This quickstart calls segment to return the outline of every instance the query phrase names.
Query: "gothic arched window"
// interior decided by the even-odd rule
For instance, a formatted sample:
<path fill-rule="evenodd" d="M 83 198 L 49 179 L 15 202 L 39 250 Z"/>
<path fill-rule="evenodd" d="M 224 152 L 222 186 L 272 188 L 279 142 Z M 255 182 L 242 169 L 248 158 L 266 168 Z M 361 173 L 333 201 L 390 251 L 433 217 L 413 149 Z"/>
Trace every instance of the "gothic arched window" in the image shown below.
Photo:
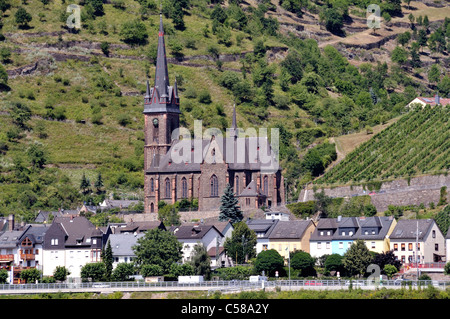
<path fill-rule="evenodd" d="M 170 180 L 171 179 L 167 178 L 165 180 L 165 198 L 171 198 L 171 189 Z"/>
<path fill-rule="evenodd" d="M 218 179 L 216 175 L 212 175 L 211 180 L 210 178 L 211 193 L 211 197 L 217 197 L 218 195 Z"/>
<path fill-rule="evenodd" d="M 182 180 L 182 192 L 181 197 L 184 198 L 188 198 L 188 190 L 187 181 L 185 177 L 183 177 Z"/>
<path fill-rule="evenodd" d="M 266 176 L 268 175 L 264 176 L 263 181 L 263 193 L 266 195 L 268 195 L 268 176 Z"/>
<path fill-rule="evenodd" d="M 154 180 L 152 177 L 150 180 L 150 192 L 153 193 L 154 191 Z"/>

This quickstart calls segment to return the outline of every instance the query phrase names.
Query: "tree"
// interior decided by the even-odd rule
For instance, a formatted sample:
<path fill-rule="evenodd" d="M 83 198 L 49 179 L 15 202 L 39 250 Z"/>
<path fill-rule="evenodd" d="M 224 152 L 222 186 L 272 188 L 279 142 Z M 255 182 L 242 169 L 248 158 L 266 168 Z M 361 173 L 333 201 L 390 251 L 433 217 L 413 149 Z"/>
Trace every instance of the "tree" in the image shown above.
<path fill-rule="evenodd" d="M 445 266 L 444 267 L 444 274 L 449 275 L 450 275 L 450 262 L 447 262 Z"/>
<path fill-rule="evenodd" d="M 402 33 L 397 36 L 397 41 L 400 45 L 404 47 L 410 40 L 411 38 L 411 33 L 409 31 L 405 31 L 407 32 Z"/>
<path fill-rule="evenodd" d="M 27 153 L 28 156 L 33 167 L 40 169 L 42 169 L 47 162 L 47 158 L 46 153 L 43 146 L 41 144 L 35 143 L 28 148 Z"/>
<path fill-rule="evenodd" d="M 219 221 L 231 221 L 232 224 L 239 222 L 243 219 L 243 215 L 238 204 L 238 200 L 235 196 L 233 189 L 228 183 L 221 198 L 221 203 L 219 217 Z"/>
<path fill-rule="evenodd" d="M 341 272 L 343 269 L 343 256 L 342 256 L 339 254 L 332 254 L 328 256 L 327 257 L 324 264 L 325 268 L 325 270 L 329 272 L 333 271 L 337 271 Z"/>
<path fill-rule="evenodd" d="M 427 35 L 427 34 L 425 30 L 424 29 L 420 29 L 418 33 L 417 43 L 418 43 L 420 48 L 423 50 L 422 48 L 427 45 L 427 40 L 428 42 Z"/>
<path fill-rule="evenodd" d="M 234 229 L 232 233 L 232 236 L 226 239 L 224 244 L 224 248 L 226 252 L 229 257 L 236 261 L 237 264 L 243 264 L 247 258 L 248 259 L 252 258 L 256 256 L 256 251 L 255 247 L 257 240 L 255 232 L 250 229 L 245 222 L 241 221 L 233 225 Z"/>
<path fill-rule="evenodd" d="M 384 266 L 383 270 L 390 280 L 391 277 L 398 272 L 398 269 L 393 265 L 392 265 L 389 264 Z"/>
<path fill-rule="evenodd" d="M 179 211 L 178 207 L 175 206 L 177 205 L 167 204 L 164 202 L 162 202 L 161 207 L 158 207 L 158 219 L 167 225 L 179 225 L 180 223 L 180 218 Z"/>
<path fill-rule="evenodd" d="M 302 251 L 294 251 L 291 255 L 290 260 L 290 264 L 292 268 L 296 270 L 300 270 L 300 274 L 304 277 L 308 276 L 316 274 L 315 273 L 315 268 L 314 270 L 315 260 L 311 256 L 309 253 Z"/>
<path fill-rule="evenodd" d="M 41 271 L 40 271 L 36 268 L 31 268 L 29 269 L 24 269 L 20 274 L 20 278 L 26 282 L 27 283 L 34 283 L 38 281 L 40 279 L 41 275 Z"/>
<path fill-rule="evenodd" d="M 368 266 L 371 264 L 373 258 L 370 252 L 366 246 L 363 240 L 357 240 L 353 242 L 353 243 L 344 255 L 343 261 L 343 265 L 346 272 L 352 276 L 357 275 L 361 276 L 365 274 Z"/>
<path fill-rule="evenodd" d="M 121 36 L 123 41 L 129 44 L 139 44 L 145 44 L 147 37 L 148 37 L 146 28 L 144 23 L 138 20 L 133 20 L 135 21 L 128 21 L 123 24 L 120 32 L 120 36 Z"/>
<path fill-rule="evenodd" d="M 258 254 L 256 259 L 254 263 L 255 270 L 260 274 L 263 270 L 267 276 L 275 276 L 275 271 L 279 271 L 283 270 L 284 260 L 282 256 L 274 249 L 269 249 L 271 250 L 262 251 Z"/>
<path fill-rule="evenodd" d="M 113 281 L 126 281 L 133 280 L 129 277 L 134 274 L 134 265 L 131 263 L 127 263 L 124 262 L 117 264 L 116 268 L 112 271 L 112 273 L 111 277 Z"/>
<path fill-rule="evenodd" d="M 210 256 L 209 256 L 205 246 L 201 245 L 195 245 L 194 250 L 192 254 L 190 263 L 193 267 L 196 275 L 202 275 L 206 278 L 205 279 L 209 280 L 211 276 L 211 260 Z"/>
<path fill-rule="evenodd" d="M 391 55 L 391 59 L 393 63 L 394 62 L 400 65 L 400 66 L 405 64 L 407 62 L 408 58 L 408 54 L 406 50 L 399 46 L 398 46 L 392 51 Z"/>
<path fill-rule="evenodd" d="M 102 249 L 101 258 L 103 262 L 105 265 L 105 278 L 108 282 L 111 278 L 112 272 L 114 259 L 113 256 L 112 249 L 110 241 L 107 242 L 106 248 Z"/>
<path fill-rule="evenodd" d="M 342 15 L 336 8 L 332 7 L 330 8 L 326 8 L 321 15 L 321 20 L 325 22 L 326 29 L 332 33 L 335 34 L 339 35 L 343 33 L 342 29 L 344 20 Z"/>
<path fill-rule="evenodd" d="M 97 176 L 97 179 L 94 185 L 94 186 L 97 190 L 97 194 L 101 193 L 101 189 L 103 186 L 104 185 L 102 176 L 100 172 L 99 172 Z"/>
<path fill-rule="evenodd" d="M 414 42 L 412 46 L 411 47 L 410 53 L 411 57 L 411 65 L 413 68 L 417 68 L 421 66 L 421 62 L 419 52 L 418 54 L 417 42 Z"/>
<path fill-rule="evenodd" d="M 386 265 L 391 265 L 395 267 L 400 270 L 401 264 L 400 260 L 396 259 L 396 257 L 393 251 L 388 251 L 382 253 L 376 254 L 374 258 L 373 263 L 379 265 L 381 270 L 383 270 Z"/>
<path fill-rule="evenodd" d="M 53 275 L 54 279 L 61 282 L 65 281 L 70 274 L 70 272 L 66 267 L 62 266 L 57 266 L 53 273 Z"/>
<path fill-rule="evenodd" d="M 315 191 L 314 195 L 315 203 L 315 210 L 316 212 L 320 212 L 320 216 L 323 217 L 327 217 L 329 212 L 329 206 L 330 206 L 332 202 L 332 198 L 326 195 L 323 189 L 320 193 Z"/>
<path fill-rule="evenodd" d="M 109 56 L 110 50 L 109 52 L 110 47 L 109 43 L 105 41 L 104 41 L 102 42 L 101 43 L 101 49 L 102 51 L 105 56 Z"/>
<path fill-rule="evenodd" d="M 90 190 L 90 182 L 88 178 L 86 177 L 85 173 L 83 173 L 82 178 L 80 184 L 80 190 L 82 190 L 82 192 L 85 196 Z"/>
<path fill-rule="evenodd" d="M 428 78 L 429 82 L 437 84 L 439 82 L 440 78 L 440 73 L 441 73 L 439 68 L 437 64 L 433 64 L 430 69 L 428 73 Z"/>
<path fill-rule="evenodd" d="M 97 16 L 101 16 L 104 14 L 103 1 L 101 0 L 86 0 L 86 6 L 90 6 L 93 10 L 93 14 Z"/>
<path fill-rule="evenodd" d="M 191 276 L 195 274 L 195 272 L 194 267 L 190 264 L 186 263 L 179 265 L 181 264 L 175 264 L 175 263 L 170 266 L 169 273 L 170 276 L 176 278 L 179 276 Z"/>
<path fill-rule="evenodd" d="M 106 271 L 105 264 L 102 262 L 97 262 L 95 263 L 88 263 L 84 265 L 81 269 L 81 277 L 83 281 L 91 281 L 93 282 L 100 281 L 104 280 Z"/>
<path fill-rule="evenodd" d="M 182 7 L 180 1 L 174 1 L 174 3 L 173 10 L 171 15 L 172 19 L 174 25 L 177 30 L 183 30 L 185 29 L 184 16 L 184 12 Z"/>
<path fill-rule="evenodd" d="M 6 87 L 8 82 L 8 75 L 5 68 L 1 63 L 0 65 L 0 90 L 2 87 Z"/>
<path fill-rule="evenodd" d="M 15 14 L 15 20 L 17 24 L 19 24 L 20 27 L 27 27 L 29 22 L 33 21 L 32 20 L 32 16 L 22 7 L 19 7 Z"/>
<path fill-rule="evenodd" d="M 140 270 L 140 274 L 144 277 L 160 276 L 164 275 L 164 273 L 162 267 L 158 265 L 148 264 L 144 265 L 143 265 Z"/>
<path fill-rule="evenodd" d="M 9 277 L 8 271 L 5 269 L 0 269 L 0 284 L 6 284 Z"/>
<path fill-rule="evenodd" d="M 10 58 L 11 56 L 11 49 L 8 47 L 1 47 L 0 50 L 0 58 L 1 62 L 5 64 L 11 62 Z"/>
<path fill-rule="evenodd" d="M 137 245 L 132 247 L 135 254 L 136 255 L 135 264 L 138 268 L 144 265 L 149 264 L 158 265 L 162 268 L 164 273 L 168 273 L 171 265 L 180 261 L 182 257 L 182 245 L 172 233 L 158 229 L 153 229 L 146 232 L 145 235 L 137 240 Z"/>
<path fill-rule="evenodd" d="M 13 124 L 15 124 L 18 128 L 22 129 L 26 129 L 28 128 L 27 123 L 30 119 L 32 114 L 30 108 L 26 105 L 21 102 L 13 102 L 10 108 L 10 116 L 12 120 Z"/>

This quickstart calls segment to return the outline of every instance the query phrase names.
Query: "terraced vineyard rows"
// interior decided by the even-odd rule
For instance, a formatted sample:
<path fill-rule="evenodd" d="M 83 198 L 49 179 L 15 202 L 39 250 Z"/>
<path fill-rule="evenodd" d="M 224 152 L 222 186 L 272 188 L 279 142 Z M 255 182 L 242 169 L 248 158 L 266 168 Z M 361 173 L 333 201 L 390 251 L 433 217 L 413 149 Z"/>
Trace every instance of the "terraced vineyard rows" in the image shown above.
<path fill-rule="evenodd" d="M 344 160 L 316 181 L 317 184 L 344 184 L 350 182 L 360 182 L 373 180 L 378 177 L 382 179 L 404 177 L 425 173 L 433 173 L 446 171 L 450 169 L 450 107 L 440 107 L 432 108 L 427 106 L 423 109 L 415 109 L 406 114 L 394 124 L 381 132 L 346 156 Z"/>

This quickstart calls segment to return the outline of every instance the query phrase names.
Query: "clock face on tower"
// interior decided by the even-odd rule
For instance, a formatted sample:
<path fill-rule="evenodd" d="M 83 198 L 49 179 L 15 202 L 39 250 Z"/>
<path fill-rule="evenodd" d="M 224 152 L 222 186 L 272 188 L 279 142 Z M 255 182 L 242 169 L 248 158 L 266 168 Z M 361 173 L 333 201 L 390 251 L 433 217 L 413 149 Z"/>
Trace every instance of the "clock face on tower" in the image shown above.
<path fill-rule="evenodd" d="M 155 118 L 153 120 L 153 124 L 156 128 L 158 125 L 158 120 L 159 119 Z"/>

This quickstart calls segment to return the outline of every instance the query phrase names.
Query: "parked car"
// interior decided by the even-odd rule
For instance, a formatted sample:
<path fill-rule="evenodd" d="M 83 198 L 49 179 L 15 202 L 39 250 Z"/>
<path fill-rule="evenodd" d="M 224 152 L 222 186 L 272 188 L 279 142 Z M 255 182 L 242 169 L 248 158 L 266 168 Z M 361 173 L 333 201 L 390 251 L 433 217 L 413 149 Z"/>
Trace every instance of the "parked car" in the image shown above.
<path fill-rule="evenodd" d="M 101 283 L 93 283 L 92 286 L 94 288 L 109 288 L 110 286 L 109 284 Z"/>
<path fill-rule="evenodd" d="M 306 286 L 322 286 L 323 284 L 324 283 L 313 280 L 310 280 L 308 281 L 307 281 L 303 284 Z"/>
<path fill-rule="evenodd" d="M 360 287 L 365 286 L 365 285 L 364 281 L 350 281 L 346 281 L 345 284 L 345 286 L 350 286 L 350 282 L 351 282 L 353 288 L 354 287 Z"/>

